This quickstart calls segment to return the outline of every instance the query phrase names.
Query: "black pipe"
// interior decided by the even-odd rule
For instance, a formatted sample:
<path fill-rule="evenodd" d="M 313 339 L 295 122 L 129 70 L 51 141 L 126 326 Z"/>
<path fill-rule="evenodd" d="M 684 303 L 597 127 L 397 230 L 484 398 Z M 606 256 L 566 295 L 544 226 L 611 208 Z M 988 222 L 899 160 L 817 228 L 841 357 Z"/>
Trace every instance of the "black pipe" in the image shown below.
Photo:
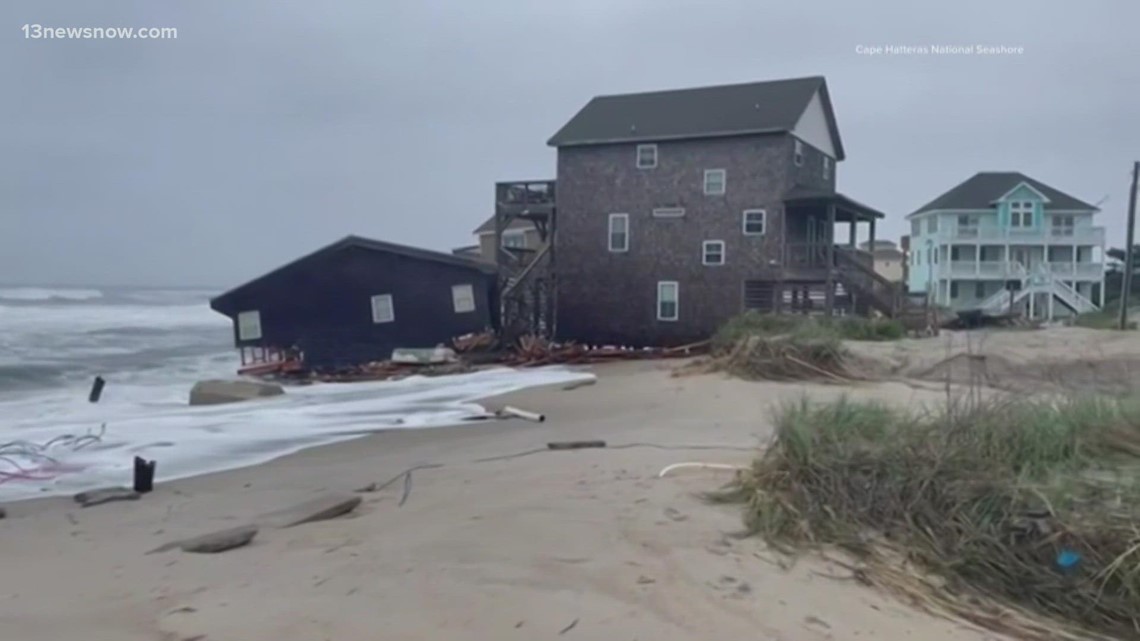
<path fill-rule="evenodd" d="M 134 475 L 133 490 L 141 494 L 147 493 L 153 490 L 153 485 L 156 465 L 156 461 L 148 461 L 136 456 L 134 459 Z"/>
<path fill-rule="evenodd" d="M 100 400 L 101 395 L 105 385 L 105 380 L 100 376 L 95 376 L 89 396 L 89 402 L 96 403 Z"/>

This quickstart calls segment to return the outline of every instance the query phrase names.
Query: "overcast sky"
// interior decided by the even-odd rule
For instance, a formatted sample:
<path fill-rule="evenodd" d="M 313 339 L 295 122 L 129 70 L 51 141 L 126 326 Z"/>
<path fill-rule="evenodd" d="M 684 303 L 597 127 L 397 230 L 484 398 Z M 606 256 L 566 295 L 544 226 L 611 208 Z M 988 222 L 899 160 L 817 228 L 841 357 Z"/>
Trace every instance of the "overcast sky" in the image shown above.
<path fill-rule="evenodd" d="M 1122 242 L 1131 161 L 1140 157 L 1140 3 L 1128 0 L 803 2 L 631 0 L 414 0 L 232 1 L 2 0 L 0 27 L 0 283 L 232 286 L 350 233 L 443 250 L 474 242 L 469 232 L 492 212 L 494 180 L 553 176 L 555 154 L 544 142 L 593 95 L 822 74 L 826 76 L 848 157 L 837 169 L 840 190 L 889 214 L 879 236 L 904 233 L 904 215 L 979 170 L 1019 170 L 1092 203 L 1101 201 L 1111 244 Z M 40 40 L 24 38 L 23 24 L 178 28 L 176 40 Z M 960 45 L 1024 46 L 1023 56 L 860 56 L 857 45 Z"/>

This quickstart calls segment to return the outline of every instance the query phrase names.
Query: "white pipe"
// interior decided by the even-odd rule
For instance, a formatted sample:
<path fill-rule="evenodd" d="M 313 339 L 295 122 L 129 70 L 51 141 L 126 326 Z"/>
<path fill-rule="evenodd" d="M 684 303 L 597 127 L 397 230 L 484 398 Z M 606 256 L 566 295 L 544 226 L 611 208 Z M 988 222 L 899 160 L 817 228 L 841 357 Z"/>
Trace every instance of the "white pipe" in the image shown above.
<path fill-rule="evenodd" d="M 688 468 L 693 467 L 705 469 L 740 470 L 748 469 L 746 467 L 737 465 L 713 463 L 691 462 L 684 462 L 670 465 L 661 470 L 658 475 L 658 478 L 662 478 L 669 472 L 675 469 Z"/>
<path fill-rule="evenodd" d="M 545 416 L 538 413 L 531 412 L 510 406 L 504 406 L 500 412 L 504 415 L 511 416 L 535 422 L 544 422 Z"/>

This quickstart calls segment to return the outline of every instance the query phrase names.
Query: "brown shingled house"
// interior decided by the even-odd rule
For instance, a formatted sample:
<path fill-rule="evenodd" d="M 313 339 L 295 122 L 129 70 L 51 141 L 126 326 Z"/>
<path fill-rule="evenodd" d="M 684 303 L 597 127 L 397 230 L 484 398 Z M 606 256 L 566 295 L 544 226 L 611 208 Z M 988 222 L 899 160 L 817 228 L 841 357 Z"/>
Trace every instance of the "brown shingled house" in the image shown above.
<path fill-rule="evenodd" d="M 666 345 L 706 338 L 729 318 L 746 310 L 833 314 L 878 312 L 895 317 L 907 306 L 899 286 L 874 271 L 871 254 L 856 246 L 857 227 L 863 227 L 873 243 L 876 223 L 884 214 L 835 191 L 837 164 L 846 157 L 824 78 L 809 78 L 597 97 L 588 103 L 547 142 L 557 149 L 557 180 L 497 183 L 495 218 L 482 227 L 499 268 L 504 328 L 546 332 L 564 340 L 635 345 Z M 504 245 L 520 229 L 533 232 L 538 243 L 534 259 L 519 262 Z M 845 223 L 844 238 L 837 238 L 837 223 Z"/>

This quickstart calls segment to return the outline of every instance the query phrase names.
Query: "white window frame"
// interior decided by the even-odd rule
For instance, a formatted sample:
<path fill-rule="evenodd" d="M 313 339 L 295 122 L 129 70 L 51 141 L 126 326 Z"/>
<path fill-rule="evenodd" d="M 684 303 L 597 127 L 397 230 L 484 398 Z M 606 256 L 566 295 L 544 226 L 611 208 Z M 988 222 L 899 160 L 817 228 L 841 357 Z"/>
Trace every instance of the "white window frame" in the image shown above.
<path fill-rule="evenodd" d="M 610 253 L 623 253 L 628 252 L 630 244 L 630 225 L 629 214 L 625 213 L 612 213 L 608 215 L 607 236 L 607 248 Z M 615 228 L 615 222 L 621 220 L 624 227 L 624 242 L 622 246 L 617 246 L 614 244 Z"/>
<path fill-rule="evenodd" d="M 742 212 L 742 233 L 747 236 L 764 236 L 767 230 L 766 209 L 749 209 Z M 749 231 L 749 216 L 759 214 L 761 231 Z"/>
<path fill-rule="evenodd" d="M 825 155 L 821 158 L 823 158 L 822 171 L 822 176 L 824 180 L 830 180 L 831 176 L 831 158 Z"/>
<path fill-rule="evenodd" d="M 238 335 L 238 341 L 244 341 L 257 340 L 261 339 L 263 335 L 259 310 L 246 310 L 248 311 L 239 312 L 236 319 Z"/>
<path fill-rule="evenodd" d="M 706 240 L 702 242 L 702 264 L 706 266 L 720 266 L 726 264 L 726 248 L 725 241 L 721 240 Z M 719 262 L 709 262 L 709 248 L 719 246 Z"/>
<path fill-rule="evenodd" d="M 453 309 L 456 314 L 471 313 L 476 311 L 474 288 L 472 284 L 466 284 L 452 285 L 452 291 Z"/>
<path fill-rule="evenodd" d="M 798 139 L 794 139 L 794 152 L 793 157 L 794 165 L 798 167 L 804 165 L 804 151 L 803 142 Z"/>
<path fill-rule="evenodd" d="M 1009 204 L 1009 225 L 1011 228 L 1024 229 L 1028 229 L 1032 228 L 1034 206 L 1031 201 L 1011 201 Z"/>
<path fill-rule="evenodd" d="M 655 144 L 641 144 L 636 147 L 635 163 L 637 168 L 642 169 L 652 169 L 657 167 L 658 161 L 658 146 Z M 652 151 L 652 163 L 643 163 L 643 158 L 642 153 Z"/>
<path fill-rule="evenodd" d="M 930 215 L 927 219 L 927 234 L 934 234 L 938 232 L 939 226 L 939 219 L 938 214 L 933 214 L 935 215 Z"/>
<path fill-rule="evenodd" d="M 679 283 L 676 281 L 658 281 L 657 288 L 656 317 L 658 321 L 674 322 L 679 319 Z M 673 313 L 670 317 L 662 314 L 662 302 L 673 302 Z M 672 301 L 667 301 L 663 296 L 663 290 L 672 287 Z"/>
<path fill-rule="evenodd" d="M 703 193 L 706 195 L 724 195 L 727 191 L 727 173 L 725 169 L 704 169 L 703 188 Z M 710 176 L 720 174 L 720 191 L 709 191 L 709 182 Z"/>
<path fill-rule="evenodd" d="M 526 244 L 526 230 L 515 229 L 513 230 L 507 230 L 501 233 L 501 246 L 508 249 L 512 248 L 516 249 L 525 248 Z M 517 240 L 518 244 L 509 243 L 508 238 L 513 241 Z"/>
<path fill-rule="evenodd" d="M 1053 214 L 1051 220 L 1052 236 L 1072 236 L 1075 234 L 1076 218 L 1073 214 Z M 1065 221 L 1065 224 L 1057 224 L 1061 221 Z"/>
<path fill-rule="evenodd" d="M 665 207 L 661 208 L 654 208 L 651 215 L 655 218 L 679 218 L 685 216 L 685 208 L 681 207 Z"/>
<path fill-rule="evenodd" d="M 373 324 L 380 324 L 395 322 L 394 301 L 393 295 L 389 293 L 372 295 L 370 301 L 372 320 Z M 377 314 L 383 308 L 378 308 L 378 304 L 386 301 L 387 305 L 387 310 L 386 319 L 384 314 Z"/>

